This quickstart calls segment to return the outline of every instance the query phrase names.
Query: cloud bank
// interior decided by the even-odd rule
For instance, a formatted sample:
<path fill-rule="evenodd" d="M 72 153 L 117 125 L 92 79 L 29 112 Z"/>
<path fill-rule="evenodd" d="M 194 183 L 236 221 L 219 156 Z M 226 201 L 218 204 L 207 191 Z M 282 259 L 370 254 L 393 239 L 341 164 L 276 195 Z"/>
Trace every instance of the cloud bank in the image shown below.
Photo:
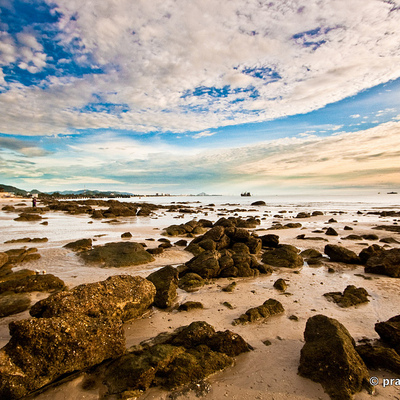
<path fill-rule="evenodd" d="M 400 31 L 398 27 L 400 8 L 397 1 L 368 0 L 286 1 L 233 0 L 226 2 L 211 0 L 153 0 L 109 0 L 95 3 L 70 0 L 35 1 L 16 0 L 1 2 L 0 43 L 0 132 L 4 134 L 25 135 L 64 135 L 90 129 L 125 129 L 136 133 L 161 132 L 192 132 L 200 137 L 211 130 L 223 126 L 262 121 L 311 111 L 355 94 L 363 90 L 400 77 Z"/>

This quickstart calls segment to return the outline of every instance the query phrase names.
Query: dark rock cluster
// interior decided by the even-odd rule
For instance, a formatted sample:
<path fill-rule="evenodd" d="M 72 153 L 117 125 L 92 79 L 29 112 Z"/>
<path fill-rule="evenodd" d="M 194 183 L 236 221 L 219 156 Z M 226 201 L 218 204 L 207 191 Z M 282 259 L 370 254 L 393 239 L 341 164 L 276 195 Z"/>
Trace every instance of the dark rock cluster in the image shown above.
<path fill-rule="evenodd" d="M 113 276 L 102 282 L 78 286 L 70 291 L 58 292 L 35 304 L 29 313 L 35 318 L 12 322 L 10 326 L 11 339 L 0 351 L 0 398 L 12 400 L 20 398 L 66 374 L 96 365 L 107 359 L 114 358 L 125 353 L 125 339 L 122 327 L 123 321 L 141 316 L 153 302 L 155 289 L 152 283 L 142 278 L 129 276 Z"/>
<path fill-rule="evenodd" d="M 214 373 L 222 370 L 233 364 L 234 357 L 244 352 L 248 352 L 252 348 L 240 336 L 228 330 L 216 332 L 212 326 L 202 320 L 180 328 L 172 334 L 163 334 L 151 341 L 135 347 L 132 351 L 125 354 L 105 366 L 99 368 L 95 373 L 98 379 L 106 388 L 106 396 L 117 395 L 121 398 L 126 395 L 136 396 L 152 386 L 160 386 L 167 389 L 171 389 L 201 380 Z"/>

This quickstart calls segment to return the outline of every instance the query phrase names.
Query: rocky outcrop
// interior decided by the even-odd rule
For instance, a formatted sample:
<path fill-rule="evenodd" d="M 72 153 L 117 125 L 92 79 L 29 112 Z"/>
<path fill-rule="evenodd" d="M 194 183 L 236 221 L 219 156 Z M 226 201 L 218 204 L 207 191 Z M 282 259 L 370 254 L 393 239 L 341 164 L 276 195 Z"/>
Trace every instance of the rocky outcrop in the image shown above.
<path fill-rule="evenodd" d="M 180 328 L 172 334 L 164 334 L 154 338 L 153 343 L 144 343 L 134 351 L 124 355 L 97 372 L 100 379 L 106 386 L 108 395 L 120 395 L 124 393 L 137 394 L 155 385 L 170 389 L 182 386 L 205 378 L 211 374 L 224 369 L 233 363 L 233 357 L 252 349 L 240 336 L 230 331 L 216 332 L 212 326 L 202 321 L 192 323 L 188 326 Z"/>
<path fill-rule="evenodd" d="M 120 267 L 144 264 L 155 260 L 153 256 L 146 252 L 141 244 L 134 242 L 111 242 L 113 243 L 108 243 L 102 246 L 96 246 L 92 249 L 87 251 L 81 252 L 80 255 L 86 263 L 96 263 L 103 267 Z"/>
<path fill-rule="evenodd" d="M 11 338 L 8 344 L 0 350 L 0 398 L 12 400 L 20 398 L 66 374 L 96 365 L 107 359 L 114 358 L 125 353 L 125 340 L 122 325 L 124 321 L 141 316 L 153 302 L 155 293 L 154 285 L 144 278 L 127 276 L 113 276 L 102 282 L 78 286 L 72 290 L 54 294 L 34 305 L 30 312 L 34 318 L 10 323 L 10 332 Z"/>
<path fill-rule="evenodd" d="M 322 315 L 317 315 L 308 319 L 304 334 L 305 344 L 301 351 L 299 370 L 299 374 L 321 384 L 332 400 L 351 400 L 354 394 L 361 391 L 364 388 L 371 391 L 371 386 L 369 383 L 369 372 L 363 361 L 355 349 L 355 342 L 345 327 L 336 320 Z"/>
<path fill-rule="evenodd" d="M 14 239 L 3 242 L 7 244 L 12 243 L 35 243 L 48 242 L 48 238 L 45 237 L 41 238 L 33 238 L 25 237 L 27 238 Z"/>
<path fill-rule="evenodd" d="M 323 295 L 340 306 L 340 307 L 345 308 L 360 304 L 369 302 L 368 296 L 370 295 L 368 293 L 363 287 L 357 288 L 353 285 L 348 285 L 345 289 L 343 293 L 339 292 L 332 292 L 326 293 Z"/>
<path fill-rule="evenodd" d="M 400 356 L 394 349 L 387 347 L 376 345 L 378 346 L 374 346 L 370 344 L 365 344 L 363 345 L 356 346 L 356 350 L 361 357 L 368 368 L 374 370 L 380 369 L 384 369 L 392 372 L 400 376 Z"/>
<path fill-rule="evenodd" d="M 8 262 L 9 258 L 8 254 L 3 252 L 0 252 L 0 268 Z"/>
<path fill-rule="evenodd" d="M 265 206 L 266 204 L 266 202 L 264 201 L 256 201 L 252 203 L 251 202 L 251 206 Z"/>
<path fill-rule="evenodd" d="M 323 260 L 324 259 L 322 254 L 318 251 L 314 249 L 307 249 L 303 251 L 300 254 L 309 265 L 317 265 L 317 266 L 321 265 L 321 264 Z"/>
<path fill-rule="evenodd" d="M 385 275 L 396 278 L 400 278 L 400 248 L 395 248 L 388 250 L 386 250 L 378 245 L 374 244 L 374 245 L 362 250 L 360 254 L 360 258 L 365 265 L 365 272 L 370 273 Z"/>
<path fill-rule="evenodd" d="M 262 247 L 265 248 L 271 247 L 272 248 L 277 248 L 279 244 L 279 236 L 274 234 L 267 234 L 260 237 L 260 238 L 262 242 Z"/>
<path fill-rule="evenodd" d="M 265 320 L 276 314 L 280 314 L 284 312 L 284 308 L 280 302 L 274 299 L 269 299 L 260 306 L 247 310 L 245 314 L 243 314 L 238 318 L 233 321 L 232 325 L 244 324 L 261 320 Z"/>
<path fill-rule="evenodd" d="M 51 274 L 39 275 L 33 275 L 20 277 L 19 273 L 11 276 L 6 280 L 0 283 L 0 294 L 7 292 L 20 293 L 35 292 L 33 291 L 44 292 L 50 292 L 57 291 L 65 289 L 65 285 L 63 281 L 59 278 Z"/>
<path fill-rule="evenodd" d="M 178 225 L 172 225 L 166 228 L 164 233 L 169 236 L 192 236 L 204 234 L 208 228 L 212 226 L 212 222 L 207 220 L 202 219 L 198 221 L 192 220 L 186 223 Z"/>
<path fill-rule="evenodd" d="M 349 264 L 360 264 L 361 262 L 360 258 L 352 251 L 345 248 L 346 247 L 335 245 L 329 244 L 325 246 L 324 250 L 325 254 L 329 257 L 331 261 L 337 262 L 341 262 Z"/>
<path fill-rule="evenodd" d="M 174 301 L 177 297 L 178 277 L 178 273 L 177 269 L 171 266 L 166 266 L 149 275 L 146 279 L 153 283 L 156 288 L 156 295 L 154 301 L 154 306 L 161 308 L 167 308 L 172 306 Z"/>
<path fill-rule="evenodd" d="M 245 229 L 232 226 L 227 227 L 216 225 L 205 234 L 193 240 L 186 249 L 196 256 L 186 263 L 187 268 L 187 272 L 193 272 L 205 278 L 249 276 L 253 276 L 263 271 L 254 255 L 260 252 L 262 245 L 261 239 L 256 236 L 251 234 Z M 230 223 L 230 220 L 224 220 Z"/>
<path fill-rule="evenodd" d="M 26 249 L 24 246 L 24 248 L 16 249 L 11 249 L 4 252 L 8 255 L 8 260 L 7 264 L 12 265 L 16 265 L 23 262 L 27 262 L 36 260 L 40 258 L 41 257 L 39 253 L 37 252 L 37 248 L 30 248 Z"/>
<path fill-rule="evenodd" d="M 29 221 L 35 221 L 42 220 L 42 218 L 40 215 L 36 214 L 28 213 L 24 212 L 18 215 L 20 216 L 14 219 L 16 221 L 20 221 L 24 222 Z"/>
<path fill-rule="evenodd" d="M 266 250 L 262 256 L 262 262 L 273 267 L 296 268 L 302 267 L 304 262 L 303 257 L 299 254 L 299 250 L 295 247 L 290 245 L 285 245 L 283 244 L 274 249 L 270 249 Z"/>

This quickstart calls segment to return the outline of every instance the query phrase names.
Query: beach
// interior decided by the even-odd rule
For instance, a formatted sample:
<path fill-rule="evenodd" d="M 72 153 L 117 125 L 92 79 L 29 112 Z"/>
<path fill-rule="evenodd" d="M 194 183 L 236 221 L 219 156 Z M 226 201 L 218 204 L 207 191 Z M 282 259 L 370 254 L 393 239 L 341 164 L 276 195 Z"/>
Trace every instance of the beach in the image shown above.
<path fill-rule="evenodd" d="M 346 327 L 356 342 L 365 339 L 379 339 L 373 325 L 399 314 L 400 309 L 399 280 L 388 276 L 365 273 L 362 265 L 333 262 L 325 255 L 321 263 L 314 265 L 306 263 L 300 268 L 274 268 L 271 275 L 263 274 L 253 277 L 218 278 L 209 280 L 201 289 L 189 293 L 179 288 L 174 306 L 164 310 L 153 307 L 142 318 L 124 323 L 127 349 L 164 331 L 170 331 L 195 321 L 206 321 L 218 331 L 230 330 L 242 336 L 254 350 L 237 356 L 234 365 L 205 379 L 207 384 L 201 394 L 204 399 L 322 399 L 330 399 L 320 384 L 298 375 L 300 352 L 304 344 L 303 335 L 308 318 L 320 314 L 336 319 Z M 181 239 L 192 241 L 186 236 L 166 237 L 163 230 L 169 226 L 203 218 L 214 222 L 223 217 L 256 217 L 261 224 L 248 230 L 258 235 L 274 234 L 279 236 L 279 243 L 294 246 L 300 250 L 315 249 L 323 254 L 326 244 L 340 245 L 358 254 L 372 244 L 385 245 L 387 249 L 400 247 L 399 243 L 385 244 L 379 240 L 391 237 L 400 241 L 399 233 L 371 229 L 379 225 L 397 225 L 398 216 L 383 215 L 382 211 L 400 211 L 396 196 L 386 195 L 379 196 L 380 202 L 373 199 L 346 198 L 317 200 L 310 199 L 226 198 L 215 196 L 176 198 L 145 198 L 146 202 L 166 205 L 177 204 L 193 212 L 167 211 L 161 208 L 154 211 L 148 216 L 120 217 L 114 222 L 91 218 L 87 214 L 71 215 L 61 211 L 43 212 L 41 221 L 13 221 L 18 215 L 14 212 L 0 211 L 0 252 L 25 246 L 37 248 L 41 258 L 14 266 L 13 271 L 24 269 L 43 271 L 61 278 L 69 289 L 81 284 L 102 281 L 110 276 L 125 274 L 146 278 L 149 274 L 167 265 L 177 267 L 192 259 L 193 255 L 182 246 L 173 245 Z M 74 252 L 62 246 L 80 239 L 92 239 L 95 246 L 123 240 L 120 235 L 128 231 L 133 235 L 128 241 L 146 244 L 146 248 L 155 248 L 160 244 L 159 239 L 168 238 L 173 244 L 147 264 L 115 268 L 102 268 L 87 264 Z M 73 379 L 29 397 L 36 400 L 87 399 L 99 399 L 99 389 L 83 390 L 82 383 L 84 376 L 79 374 Z M 282 303 L 285 311 L 264 321 L 233 326 L 231 322 L 252 307 L 259 306 L 270 297 Z M 328 292 L 342 292 L 349 285 L 366 288 L 370 302 L 343 309 L 323 295 Z M 140 399 L 195 399 L 201 395 L 194 390 L 169 392 L 156 387 L 146 391 Z M 29 311 L 0 318 L 0 348 L 10 340 L 8 325 L 11 321 L 29 318 Z M 400 387 L 376 385 L 374 397 L 378 399 L 397 399 L 400 393 Z M 180 313 L 175 306 L 188 301 L 202 302 L 204 308 Z M 9 198 L 1 199 L 0 206 L 21 204 L 32 205 L 29 199 Z M 4 243 L 11 240 L 26 238 L 48 238 L 47 242 L 27 243 Z M 380 370 L 369 372 L 381 382 L 385 378 L 397 378 L 394 374 Z M 272 286 L 278 278 L 283 278 L 289 287 L 284 291 L 279 291 Z M 353 240 L 344 238 L 350 234 L 360 236 L 374 234 L 378 238 Z M 35 292 L 30 294 L 32 303 L 48 295 L 44 293 Z M 354 395 L 356 400 L 370 399 L 370 394 L 364 391 Z M 233 292 L 226 292 L 221 289 L 234 281 L 236 286 Z M 335 236 L 326 235 L 326 227 L 331 227 L 339 234 Z M 287 223 L 299 223 L 300 227 L 281 229 Z M 258 206 L 250 205 L 257 200 L 264 200 L 266 204 Z M 303 218 L 297 217 L 300 212 L 311 214 Z M 225 307 L 224 302 L 229 302 L 233 308 Z M 320 211 L 319 215 L 310 216 L 314 211 Z"/>

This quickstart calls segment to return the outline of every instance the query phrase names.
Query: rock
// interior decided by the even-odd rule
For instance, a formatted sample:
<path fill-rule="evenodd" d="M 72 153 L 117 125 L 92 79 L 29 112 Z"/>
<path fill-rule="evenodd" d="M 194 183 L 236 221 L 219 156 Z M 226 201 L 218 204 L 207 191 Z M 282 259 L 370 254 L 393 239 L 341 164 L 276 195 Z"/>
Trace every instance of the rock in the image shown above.
<path fill-rule="evenodd" d="M 166 308 L 171 307 L 173 303 L 177 296 L 178 278 L 178 271 L 172 266 L 168 265 L 154 272 L 147 277 L 147 281 L 148 280 L 153 283 L 156 288 L 156 295 L 154 301 L 154 306 L 161 308 Z"/>
<path fill-rule="evenodd" d="M 236 282 L 233 282 L 231 283 L 222 289 L 222 291 L 227 292 L 233 292 L 237 285 Z"/>
<path fill-rule="evenodd" d="M 274 267 L 297 268 L 303 266 L 303 260 L 302 256 L 298 254 L 298 250 L 294 246 L 286 245 L 279 245 L 279 247 L 275 249 L 270 250 L 266 250 L 262 256 L 262 262 L 269 265 Z"/>
<path fill-rule="evenodd" d="M 378 257 L 382 256 L 385 250 L 384 248 L 376 244 L 374 244 L 364 249 L 360 252 L 359 257 L 361 261 L 362 264 L 366 264 L 369 258 L 377 256 Z"/>
<path fill-rule="evenodd" d="M 203 309 L 204 307 L 202 303 L 200 302 L 190 301 L 186 301 L 188 302 L 183 303 L 178 307 L 178 311 L 189 311 L 195 309 Z"/>
<path fill-rule="evenodd" d="M 365 269 L 364 267 L 365 272 L 370 273 L 386 275 L 395 278 L 400 278 L 400 248 L 394 248 L 389 250 L 383 250 L 383 249 L 375 251 L 373 255 L 368 258 L 366 262 Z M 363 260 L 366 257 L 364 252 Z"/>
<path fill-rule="evenodd" d="M 2 294 L 0 297 L 0 318 L 11 315 L 19 313 L 28 309 L 31 303 L 29 295 L 22 293 L 16 294 Z"/>
<path fill-rule="evenodd" d="M 349 235 L 345 237 L 341 238 L 344 240 L 362 240 L 363 238 L 359 235 L 358 235 L 353 234 Z"/>
<path fill-rule="evenodd" d="M 100 210 L 94 210 L 91 216 L 94 219 L 100 219 L 104 218 L 103 212 Z"/>
<path fill-rule="evenodd" d="M 162 247 L 158 247 L 156 248 L 152 248 L 146 249 L 147 252 L 152 255 L 159 255 L 163 253 L 164 252 L 164 248 Z"/>
<path fill-rule="evenodd" d="M 400 225 L 381 225 L 379 226 L 374 227 L 371 229 L 382 230 L 392 232 L 400 233 Z"/>
<path fill-rule="evenodd" d="M 325 293 L 324 296 L 330 299 L 341 307 L 344 308 L 350 307 L 355 305 L 364 303 L 369 302 L 368 298 L 369 294 L 363 287 L 357 288 L 353 285 L 348 285 L 342 294 L 341 292 L 333 292 Z"/>
<path fill-rule="evenodd" d="M 9 256 L 8 263 L 14 265 L 19 263 L 31 261 L 40 258 L 40 254 L 38 253 L 37 252 L 37 248 L 22 248 L 20 249 L 15 249 L 7 250 L 5 253 Z"/>
<path fill-rule="evenodd" d="M 144 264 L 155 260 L 148 252 L 147 253 L 141 244 L 134 242 L 111 242 L 113 243 L 108 243 L 102 246 L 96 246 L 91 250 L 81 252 L 80 255 L 86 263 L 97 263 L 104 267 L 120 267 Z"/>
<path fill-rule="evenodd" d="M 17 221 L 21 221 L 23 222 L 30 221 L 35 221 L 42 220 L 42 218 L 41 216 L 37 214 L 25 213 L 21 213 L 18 217 L 13 220 Z"/>
<path fill-rule="evenodd" d="M 81 239 L 67 244 L 62 247 L 64 247 L 72 250 L 76 252 L 82 251 L 86 251 L 91 249 L 92 247 L 92 239 L 88 238 L 90 239 Z"/>
<path fill-rule="evenodd" d="M 176 246 L 182 246 L 186 247 L 187 245 L 187 240 L 182 239 L 180 240 L 179 240 L 176 242 L 175 243 Z"/>
<path fill-rule="evenodd" d="M 11 340 L 0 351 L 0 397 L 9 400 L 18 399 L 39 388 L 51 382 L 62 375 L 87 368 L 100 363 L 106 359 L 113 358 L 125 352 L 125 341 L 121 320 L 112 318 L 91 318 L 86 316 L 74 317 L 35 318 L 10 323 Z"/>
<path fill-rule="evenodd" d="M 280 278 L 274 282 L 273 287 L 278 290 L 283 291 L 285 291 L 287 289 L 287 285 L 284 279 Z"/>
<path fill-rule="evenodd" d="M 149 281 L 141 277 L 126 275 L 116 275 L 108 278 L 104 281 L 76 286 L 72 290 L 55 293 L 33 305 L 29 313 L 34 317 L 41 318 L 47 318 L 60 317 L 68 315 L 72 315 L 79 319 L 80 316 L 99 317 L 107 317 L 118 318 L 124 321 L 141 316 L 150 306 L 153 303 L 156 292 L 155 286 Z"/>
<path fill-rule="evenodd" d="M 328 228 L 325 233 L 327 235 L 334 236 L 338 236 L 338 234 L 335 229 L 331 228 L 333 227 L 328 227 Z"/>
<path fill-rule="evenodd" d="M 353 339 L 345 327 L 336 320 L 327 317 L 323 315 L 316 315 L 308 319 L 304 333 L 305 343 L 301 351 L 299 370 L 299 374 L 321 384 L 332 400 L 349 400 L 353 399 L 353 394 L 359 392 L 364 388 L 371 391 L 371 386 L 369 383 L 369 373 L 367 368 L 355 349 L 355 344 Z"/>
<path fill-rule="evenodd" d="M 252 203 L 251 202 L 251 206 L 265 206 L 266 204 L 266 202 L 264 201 L 256 201 Z"/>
<path fill-rule="evenodd" d="M 346 230 L 353 230 L 353 228 L 349 226 L 346 225 L 346 227 L 345 225 L 343 229 Z"/>
<path fill-rule="evenodd" d="M 370 344 L 366 344 L 362 345 L 356 346 L 356 350 L 361 357 L 368 368 L 373 370 L 384 369 L 392 372 L 396 374 L 400 375 L 400 356 L 394 349 L 386 347 L 380 346 L 373 346 Z"/>
<path fill-rule="evenodd" d="M 204 251 L 190 260 L 186 264 L 192 273 L 193 272 L 199 275 L 203 278 L 213 278 L 218 277 L 220 271 L 219 260 L 221 256 L 219 252 L 215 251 Z"/>
<path fill-rule="evenodd" d="M 311 215 L 312 216 L 317 216 L 324 215 L 324 213 L 320 211 L 313 211 Z"/>
<path fill-rule="evenodd" d="M 349 264 L 360 264 L 361 262 L 360 258 L 352 251 L 347 249 L 346 248 L 341 246 L 329 244 L 325 246 L 324 250 L 325 254 L 329 257 L 331 261 L 337 262 L 341 262 Z"/>
<path fill-rule="evenodd" d="M 284 308 L 280 302 L 274 299 L 269 299 L 263 303 L 263 305 L 247 310 L 245 314 L 243 314 L 238 318 L 233 321 L 232 325 L 245 324 L 250 322 L 254 322 L 260 320 L 265 320 L 274 315 L 279 314 L 284 312 Z"/>
<path fill-rule="evenodd" d="M 296 216 L 296 218 L 310 218 L 311 214 L 310 216 L 310 213 L 304 212 L 299 212 Z"/>
<path fill-rule="evenodd" d="M 121 238 L 126 239 L 128 239 L 132 238 L 132 234 L 130 232 L 126 232 L 121 234 Z"/>
<path fill-rule="evenodd" d="M 382 341 L 386 343 L 395 350 L 400 355 L 400 315 L 397 315 L 384 322 L 380 322 L 375 324 L 375 330 L 379 335 Z"/>
<path fill-rule="evenodd" d="M 27 243 L 31 242 L 33 243 L 48 242 L 48 238 L 44 237 L 45 238 L 31 238 L 27 237 L 27 238 L 14 239 L 3 242 L 7 244 L 10 243 Z"/>
<path fill-rule="evenodd" d="M 262 247 L 268 247 L 277 248 L 279 244 L 279 236 L 277 235 L 271 234 L 267 234 L 260 237 L 260 238 L 262 241 Z"/>
<path fill-rule="evenodd" d="M 320 265 L 323 259 L 323 255 L 318 251 L 314 249 L 307 249 L 303 251 L 300 254 L 305 260 L 309 265 Z"/>
<path fill-rule="evenodd" d="M 328 223 L 337 223 L 337 220 L 333 218 L 330 218 L 328 221 Z"/>
<path fill-rule="evenodd" d="M 383 238 L 378 241 L 384 243 L 389 244 L 400 244 L 400 242 L 394 238 L 390 237 L 386 237 L 388 238 Z"/>
<path fill-rule="evenodd" d="M 363 237 L 362 238 L 366 240 L 377 240 L 380 238 L 377 235 L 373 234 L 365 234 L 361 236 Z"/>
<path fill-rule="evenodd" d="M 199 275 L 198 274 L 189 272 L 190 273 L 186 273 L 183 277 L 179 279 L 178 283 L 178 287 L 188 292 L 193 292 L 198 290 L 205 285 L 205 280 Z"/>
<path fill-rule="evenodd" d="M 20 293 L 35 292 L 33 291 L 44 292 L 48 292 L 57 291 L 65 289 L 65 285 L 63 281 L 57 277 L 51 274 L 47 274 L 43 275 L 33 275 L 21 277 L 17 275 L 13 275 L 7 280 L 0 283 L 0 294 L 7 292 Z"/>

